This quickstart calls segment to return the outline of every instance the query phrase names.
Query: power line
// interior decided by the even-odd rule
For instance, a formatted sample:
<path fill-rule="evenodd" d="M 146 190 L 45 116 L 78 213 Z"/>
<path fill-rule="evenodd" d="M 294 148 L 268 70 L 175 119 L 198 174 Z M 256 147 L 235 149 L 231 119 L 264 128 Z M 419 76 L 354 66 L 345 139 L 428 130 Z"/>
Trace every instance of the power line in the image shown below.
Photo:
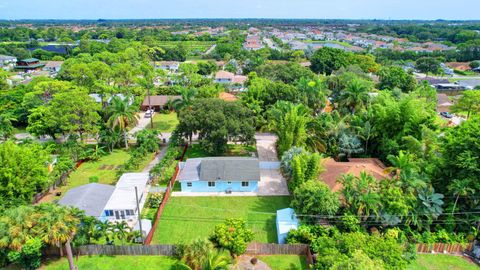
<path fill-rule="evenodd" d="M 205 206 L 192 205 L 180 204 L 175 203 L 175 206 L 199 208 L 217 211 L 221 211 L 225 212 L 225 211 L 237 213 L 245 213 L 234 209 L 218 208 L 211 207 Z M 300 214 L 296 214 L 297 217 L 306 217 L 329 218 L 344 218 L 344 216 L 342 215 L 316 215 Z M 276 215 L 276 212 L 270 212 L 250 211 L 246 211 L 246 213 L 254 214 L 275 215 Z M 477 214 L 480 214 L 480 211 L 476 211 L 472 212 L 455 212 L 453 215 Z M 394 215 L 397 217 L 412 217 L 417 216 L 413 214 L 409 214 L 407 215 Z M 363 217 L 367 218 L 373 216 L 371 215 L 354 215 L 357 217 Z M 448 215 L 452 215 L 452 214 L 453 213 L 440 213 L 442 214 L 438 214 L 438 216 Z M 428 214 L 419 214 L 419 216 L 425 216 Z"/>

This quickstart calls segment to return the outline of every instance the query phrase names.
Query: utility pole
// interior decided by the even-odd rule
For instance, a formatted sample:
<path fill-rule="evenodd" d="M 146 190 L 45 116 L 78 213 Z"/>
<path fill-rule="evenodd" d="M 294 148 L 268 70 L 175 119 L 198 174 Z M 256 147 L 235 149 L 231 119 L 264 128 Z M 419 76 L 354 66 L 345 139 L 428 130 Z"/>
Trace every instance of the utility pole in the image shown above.
<path fill-rule="evenodd" d="M 150 124 L 152 130 L 153 128 L 153 113 L 151 109 L 151 100 L 150 91 L 150 87 L 147 86 L 148 103 L 148 106 L 151 114 L 150 115 Z"/>
<path fill-rule="evenodd" d="M 141 219 L 141 213 L 139 205 L 138 193 L 137 186 L 135 186 L 136 203 L 137 206 L 138 216 L 139 227 L 141 235 L 142 244 L 144 243 L 143 236 L 142 224 Z"/>

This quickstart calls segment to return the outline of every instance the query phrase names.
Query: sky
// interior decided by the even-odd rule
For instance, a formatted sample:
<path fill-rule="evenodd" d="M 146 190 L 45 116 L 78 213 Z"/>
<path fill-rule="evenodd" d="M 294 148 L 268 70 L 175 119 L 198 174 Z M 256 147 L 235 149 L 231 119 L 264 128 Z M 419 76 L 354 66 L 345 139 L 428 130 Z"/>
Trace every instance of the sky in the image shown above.
<path fill-rule="evenodd" d="M 480 21 L 480 0 L 322 0 L 0 0 L 0 19 L 151 19 L 174 18 L 302 18 L 325 19 L 421 19 L 434 20 L 439 19 L 470 20 L 475 19 Z"/>

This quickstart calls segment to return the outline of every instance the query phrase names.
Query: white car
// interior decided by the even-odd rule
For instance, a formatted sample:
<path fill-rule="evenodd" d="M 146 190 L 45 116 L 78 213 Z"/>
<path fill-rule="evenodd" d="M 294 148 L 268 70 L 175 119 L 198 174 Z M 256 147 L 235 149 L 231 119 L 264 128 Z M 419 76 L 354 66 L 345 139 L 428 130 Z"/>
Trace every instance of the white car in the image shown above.
<path fill-rule="evenodd" d="M 153 116 L 155 112 L 154 110 L 147 110 L 145 114 L 145 118 L 149 118 L 153 117 Z"/>

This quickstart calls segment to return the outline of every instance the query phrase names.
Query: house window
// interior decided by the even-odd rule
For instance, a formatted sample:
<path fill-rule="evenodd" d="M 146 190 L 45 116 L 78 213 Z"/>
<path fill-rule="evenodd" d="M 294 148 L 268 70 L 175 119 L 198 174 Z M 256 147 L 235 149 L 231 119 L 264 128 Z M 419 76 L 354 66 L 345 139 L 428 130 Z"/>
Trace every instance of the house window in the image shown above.
<path fill-rule="evenodd" d="M 113 210 L 105 210 L 105 214 L 108 218 L 109 217 L 113 216 Z"/>
<path fill-rule="evenodd" d="M 208 187 L 215 187 L 215 182 L 209 181 L 208 183 Z"/>
<path fill-rule="evenodd" d="M 242 187 L 248 187 L 249 186 L 249 182 L 247 181 L 242 181 Z"/>
<path fill-rule="evenodd" d="M 134 215 L 134 211 L 132 210 L 126 210 L 126 215 L 129 216 L 133 216 Z"/>
<path fill-rule="evenodd" d="M 187 187 L 192 187 L 192 182 L 187 182 Z"/>

